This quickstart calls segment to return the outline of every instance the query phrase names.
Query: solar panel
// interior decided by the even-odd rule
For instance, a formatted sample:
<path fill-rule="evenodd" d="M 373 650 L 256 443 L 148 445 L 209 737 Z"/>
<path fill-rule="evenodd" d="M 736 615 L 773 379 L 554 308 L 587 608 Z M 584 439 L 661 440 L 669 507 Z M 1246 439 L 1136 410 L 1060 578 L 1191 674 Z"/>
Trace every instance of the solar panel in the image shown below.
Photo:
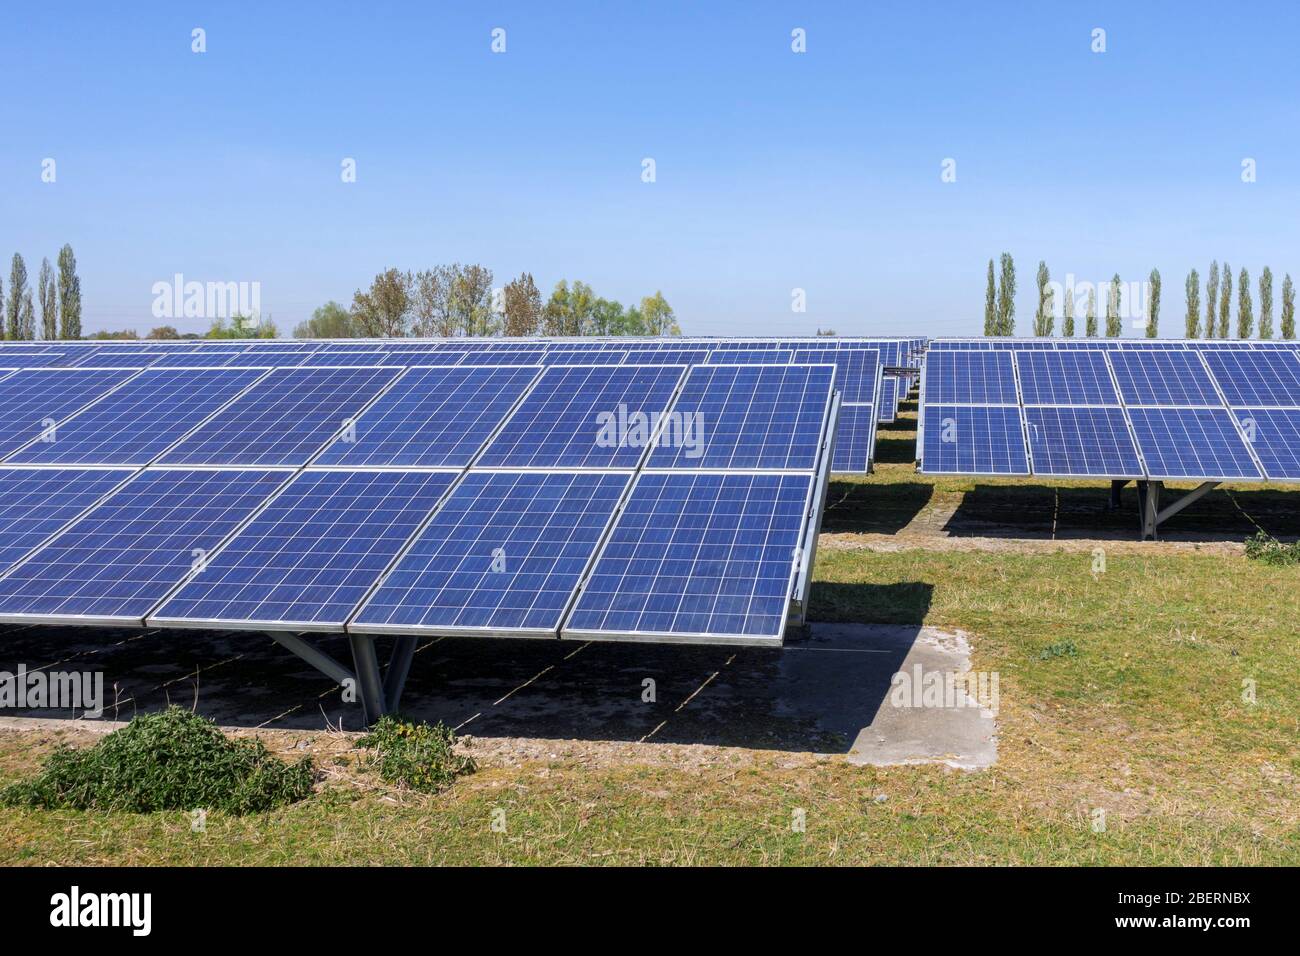
<path fill-rule="evenodd" d="M 1300 361 L 1292 351 L 1258 350 L 1206 350 L 1205 359 L 1230 406 L 1277 407 L 1300 407 Z"/>
<path fill-rule="evenodd" d="M 339 630 L 455 480 L 456 472 L 401 471 L 307 471 L 300 474 L 228 542 L 149 619 L 156 624 L 292 625 L 296 628 Z"/>
<path fill-rule="evenodd" d="M 288 477 L 287 471 L 158 469 L 144 471 L 10 572 L 0 583 L 0 619 L 79 619 L 84 623 L 139 623 L 145 615 Z"/>
<path fill-rule="evenodd" d="M 473 351 L 464 353 L 458 364 L 463 365 L 496 365 L 505 364 L 528 365 L 539 365 L 544 363 L 545 351 L 540 349 L 533 350 L 511 349 L 507 351 Z"/>
<path fill-rule="evenodd" d="M 1126 404 L 1170 407 L 1201 406 L 1222 407 L 1222 402 L 1209 375 L 1196 352 L 1153 350 L 1136 351 L 1118 350 L 1107 353 Z"/>
<path fill-rule="evenodd" d="M 208 349 L 201 352 L 180 352 L 159 356 L 157 360 L 151 367 L 152 369 L 175 368 L 217 367 L 226 365 L 239 352 L 226 352 Z"/>
<path fill-rule="evenodd" d="M 835 384 L 841 395 L 841 402 L 851 404 L 874 404 L 876 397 L 876 381 L 880 366 L 880 352 L 876 350 L 860 349 L 803 349 L 794 351 L 792 361 L 796 364 L 814 364 L 820 362 L 833 362 L 836 368 Z"/>
<path fill-rule="evenodd" d="M 882 381 L 877 418 L 880 423 L 893 423 L 896 419 L 896 410 L 898 402 L 897 395 L 899 383 L 897 379 L 891 376 L 885 376 Z"/>
<path fill-rule="evenodd" d="M 692 367 L 671 415 L 665 437 L 649 456 L 648 468 L 700 468 L 809 470 L 815 468 L 821 440 L 821 424 L 827 414 L 835 368 L 829 365 L 709 365 Z"/>
<path fill-rule="evenodd" d="M 317 352 L 295 358 L 292 363 L 282 363 L 277 360 L 274 364 L 291 364 L 295 367 L 333 367 L 356 366 L 393 366 L 402 364 L 394 362 L 391 355 L 387 352 L 375 351 L 371 352 L 329 353 Z"/>
<path fill-rule="evenodd" d="M 1203 481 L 1219 479 L 1260 478 L 1260 473 L 1229 412 L 1222 408 L 1201 409 L 1187 408 L 1148 408 L 1130 407 L 1128 411 L 1149 476 L 1153 480 L 1180 479 Z"/>
<path fill-rule="evenodd" d="M 782 638 L 800 557 L 799 548 L 813 479 L 810 475 L 643 473 L 638 479 L 563 630 L 564 637 L 776 642 Z"/>
<path fill-rule="evenodd" d="M 356 420 L 355 428 L 344 432 L 315 459 L 316 464 L 352 466 L 397 466 L 466 467 L 536 377 L 538 368 L 529 366 L 463 366 L 455 367 L 413 367 Z"/>
<path fill-rule="evenodd" d="M 326 443 L 350 425 L 356 417 L 401 371 L 389 368 L 296 368 L 275 370 L 159 459 L 168 464 L 239 465 L 303 465 Z"/>
<path fill-rule="evenodd" d="M 129 470 L 67 469 L 26 469 L 0 468 L 0 574 L 5 573 L 26 554 L 94 504 L 133 473 Z"/>
<path fill-rule="evenodd" d="M 1034 474 L 1075 477 L 1143 478 L 1144 472 L 1121 408 L 1113 407 L 1026 407 L 1025 412 Z"/>
<path fill-rule="evenodd" d="M 841 404 L 839 408 L 833 457 L 832 471 L 846 473 L 864 473 L 870 470 L 876 427 L 875 407 L 871 405 L 853 404 Z"/>
<path fill-rule="evenodd" d="M 1263 467 L 1266 477 L 1276 480 L 1300 480 L 1300 408 L 1282 409 L 1244 408 L 1233 411 L 1247 439 Z"/>
<path fill-rule="evenodd" d="M 629 353 L 625 351 L 602 348 L 595 349 L 547 350 L 543 361 L 547 365 L 573 365 L 592 364 L 615 365 L 623 363 L 627 358 Z M 644 359 L 636 360 L 644 364 Z"/>
<path fill-rule="evenodd" d="M 154 370 L 150 368 L 8 458 L 14 463 L 134 465 L 145 465 L 264 374 L 253 370 L 219 369 L 193 370 Z"/>
<path fill-rule="evenodd" d="M 99 370 L 38 369 L 20 371 L 0 379 L 0 455 L 7 455 L 32 440 L 48 434 L 51 427 L 82 407 L 97 399 L 135 374 L 134 370 Z"/>
<path fill-rule="evenodd" d="M 709 364 L 787 364 L 791 361 L 792 353 L 788 350 L 763 349 L 759 348 L 719 348 L 711 351 L 708 360 Z"/>
<path fill-rule="evenodd" d="M 922 472 L 931 474 L 1028 475 L 1029 471 L 1019 407 L 1010 406 L 957 406 L 932 404 L 927 401 L 922 414 L 923 433 Z"/>
<path fill-rule="evenodd" d="M 925 374 L 925 401 L 936 404 L 1015 405 L 1018 401 L 1011 357 L 1006 351 L 937 351 L 927 356 Z"/>
<path fill-rule="evenodd" d="M 134 349 L 110 348 L 108 349 L 97 349 L 73 363 L 78 368 L 144 368 L 152 365 L 163 356 L 150 352 L 146 353 Z"/>
<path fill-rule="evenodd" d="M 556 636 L 564 613 L 630 478 L 626 474 L 602 473 L 470 472 L 404 555 L 349 626 L 355 632 L 421 631 Z"/>
<path fill-rule="evenodd" d="M 1067 352 L 1026 351 L 1015 353 L 1024 405 L 1119 405 L 1119 399 L 1111 379 L 1104 355 L 1095 351 Z"/>
<path fill-rule="evenodd" d="M 666 411 L 682 374 L 681 366 L 554 366 L 547 368 L 527 397 L 484 451 L 477 464 L 484 467 L 615 468 L 637 466 L 661 414 Z"/>

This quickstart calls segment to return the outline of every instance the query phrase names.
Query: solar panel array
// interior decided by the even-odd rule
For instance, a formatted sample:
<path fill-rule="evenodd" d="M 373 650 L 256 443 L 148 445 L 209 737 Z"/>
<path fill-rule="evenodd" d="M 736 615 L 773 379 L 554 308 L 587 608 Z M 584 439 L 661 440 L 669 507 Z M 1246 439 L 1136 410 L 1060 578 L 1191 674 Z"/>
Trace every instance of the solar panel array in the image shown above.
<path fill-rule="evenodd" d="M 1039 475 L 1163 481 L 1300 480 L 1300 356 L 1293 342 L 1265 342 L 988 339 L 931 341 L 926 352 L 918 442 L 920 471 L 935 474 Z"/>
<path fill-rule="evenodd" d="M 270 343 L 236 346 L 0 346 L 0 398 L 0 621 L 412 634 L 434 633 L 753 643 L 780 642 L 791 610 L 806 604 L 808 572 L 828 476 L 837 388 L 853 389 L 847 430 L 854 440 L 835 448 L 835 462 L 869 471 L 881 366 L 879 349 L 844 349 L 825 343 L 730 342 L 725 349 L 679 341 L 596 343 L 405 343 Z"/>

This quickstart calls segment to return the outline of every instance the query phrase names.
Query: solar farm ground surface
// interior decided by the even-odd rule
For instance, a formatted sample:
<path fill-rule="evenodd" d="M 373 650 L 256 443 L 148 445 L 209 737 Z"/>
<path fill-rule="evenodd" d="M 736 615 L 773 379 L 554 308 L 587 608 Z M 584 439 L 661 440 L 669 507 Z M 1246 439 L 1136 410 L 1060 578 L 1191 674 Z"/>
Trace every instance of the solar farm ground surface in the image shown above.
<path fill-rule="evenodd" d="M 1217 490 L 1167 523 L 1160 542 L 1134 542 L 1134 490 L 1126 489 L 1121 512 L 1108 512 L 1106 482 L 924 477 L 913 469 L 915 405 L 907 402 L 899 421 L 880 433 L 876 475 L 832 481 L 815 572 L 811 638 L 782 650 L 454 638 L 422 640 L 403 704 L 410 716 L 457 726 L 480 769 L 435 798 L 390 790 L 362 765 L 355 743 L 358 708 L 340 702 L 337 688 L 258 634 L 7 627 L 0 668 L 102 669 L 110 719 L 182 702 L 291 758 L 311 752 L 324 772 L 315 797 L 273 814 L 238 818 L 209 813 L 206 834 L 193 834 L 188 815 L 0 811 L 0 863 L 598 863 L 795 864 L 879 863 L 1300 864 L 1300 720 L 1297 570 L 1247 560 L 1241 541 L 1261 527 L 1285 541 L 1300 538 L 1300 492 L 1247 484 Z M 996 764 L 976 772 L 955 771 L 938 761 L 911 766 L 860 766 L 849 757 L 856 736 L 890 707 L 887 681 L 924 627 L 966 636 L 973 669 L 1000 675 Z M 67 723 L 40 725 L 18 712 L 0 733 L 0 783 L 25 775 L 59 742 L 86 744 L 95 735 Z M 495 809 L 506 811 L 505 834 L 487 826 Z M 1094 810 L 1106 810 L 1106 832 L 1091 829 Z M 1254 682 L 1255 702 L 1242 700 L 1245 680 Z M 646 678 L 655 680 L 655 700 L 644 700 Z M 790 827 L 801 808 L 807 832 Z"/>

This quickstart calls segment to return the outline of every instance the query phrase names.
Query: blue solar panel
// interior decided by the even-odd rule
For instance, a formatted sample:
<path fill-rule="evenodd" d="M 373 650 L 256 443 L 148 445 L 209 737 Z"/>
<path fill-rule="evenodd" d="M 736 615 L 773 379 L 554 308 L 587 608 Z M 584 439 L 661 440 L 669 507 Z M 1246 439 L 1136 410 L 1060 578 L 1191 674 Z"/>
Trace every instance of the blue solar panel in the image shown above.
<path fill-rule="evenodd" d="M 873 405 L 857 405 L 841 404 L 839 408 L 832 467 L 832 471 L 847 473 L 864 473 L 869 471 L 876 429 L 875 410 Z"/>
<path fill-rule="evenodd" d="M 860 349 L 802 349 L 794 352 L 792 361 L 797 364 L 813 364 L 821 362 L 833 362 L 836 368 L 835 388 L 841 393 L 841 402 L 851 404 L 874 404 L 876 397 L 876 381 L 880 366 L 880 352 L 876 350 Z"/>
<path fill-rule="evenodd" d="M 1223 402 L 1215 390 L 1213 381 L 1195 351 L 1137 350 L 1111 351 L 1108 355 L 1125 402 L 1130 405 L 1171 406 L 1201 406 L 1222 407 Z"/>
<path fill-rule="evenodd" d="M 723 348 L 711 350 L 708 360 L 709 364 L 787 364 L 791 361 L 792 353 L 788 350 L 784 350 L 757 348 L 745 348 Z"/>
<path fill-rule="evenodd" d="M 1245 408 L 1236 410 L 1235 414 L 1252 448 L 1258 457 L 1268 478 L 1279 480 L 1300 480 L 1300 409 L 1273 409 Z"/>
<path fill-rule="evenodd" d="M 554 633 L 630 478 L 625 474 L 587 473 L 470 472 L 349 626 L 351 630 L 489 631 L 499 633 Z"/>
<path fill-rule="evenodd" d="M 541 349 L 531 350 L 512 349 L 508 350 L 486 350 L 466 352 L 461 358 L 458 364 L 463 365 L 500 365 L 504 364 L 527 365 L 536 365 L 543 364 L 545 351 Z"/>
<path fill-rule="evenodd" d="M 28 442 L 48 433 L 50 427 L 131 377 L 135 371 L 41 369 L 16 372 L 0 380 L 0 455 L 7 455 Z"/>
<path fill-rule="evenodd" d="M 293 362 L 281 362 L 277 360 L 274 364 L 283 365 L 292 365 L 296 367 L 333 367 L 356 366 L 400 366 L 401 363 L 394 362 L 391 355 L 386 352 L 377 351 L 369 352 L 329 353 L 317 352 L 294 358 Z"/>
<path fill-rule="evenodd" d="M 339 630 L 455 480 L 456 473 L 383 471 L 309 471 L 301 473 L 156 612 L 150 623 L 203 622 L 283 624 Z"/>
<path fill-rule="evenodd" d="M 930 404 L 997 404 L 1016 405 L 1018 400 L 1010 353 L 1002 351 L 954 351 L 934 351 L 927 356 L 925 374 L 925 403 Z"/>
<path fill-rule="evenodd" d="M 636 467 L 659 417 L 666 410 L 683 372 L 678 366 L 621 366 L 552 366 L 547 370 L 476 463 L 485 467 Z"/>
<path fill-rule="evenodd" d="M 154 369 L 171 368 L 207 368 L 224 366 L 240 352 L 222 352 L 211 350 L 201 352 L 181 352 L 159 356 L 157 361 L 150 367 Z"/>
<path fill-rule="evenodd" d="M 237 369 L 147 370 L 7 459 L 15 463 L 135 465 L 147 464 L 264 373 Z"/>
<path fill-rule="evenodd" d="M 621 364 L 627 359 L 628 351 L 603 348 L 594 349 L 548 350 L 543 360 L 545 365 L 581 365 L 585 364 L 616 365 Z M 644 364 L 643 360 L 637 359 L 639 363 Z"/>
<path fill-rule="evenodd" d="M 821 440 L 821 428 L 831 395 L 834 367 L 827 365 L 748 365 L 714 366 L 693 366 L 675 406 L 664 438 L 651 454 L 648 465 L 655 468 L 729 468 L 814 469 Z"/>
<path fill-rule="evenodd" d="M 1264 407 L 1300 407 L 1300 361 L 1292 351 L 1267 349 L 1263 350 L 1230 350 L 1215 349 L 1205 351 L 1205 359 L 1230 405 Z"/>
<path fill-rule="evenodd" d="M 1122 410 L 1117 407 L 1027 407 L 1025 411 L 1034 473 L 1044 475 L 1142 478 L 1144 473 Z"/>
<path fill-rule="evenodd" d="M 378 368 L 343 369 L 321 368 L 277 369 L 160 458 L 168 464 L 251 465 L 303 465 L 329 440 L 344 430 L 370 401 L 400 373 L 400 369 Z"/>
<path fill-rule="evenodd" d="M 354 428 L 338 438 L 315 460 L 317 464 L 360 466 L 466 466 L 536 377 L 537 367 L 460 366 L 456 367 L 411 368 L 378 401 L 359 417 Z"/>
<path fill-rule="evenodd" d="M 1203 480 L 1261 477 L 1229 412 L 1225 409 L 1131 408 L 1129 413 L 1149 477 L 1154 480 L 1174 479 Z"/>
<path fill-rule="evenodd" d="M 625 361 L 629 364 L 676 364 L 685 365 L 702 364 L 708 360 L 710 349 L 706 347 L 656 346 L 628 347 L 627 352 L 628 357 Z"/>
<path fill-rule="evenodd" d="M 7 572 L 19 559 L 75 518 L 132 474 L 130 470 L 56 469 L 22 469 L 0 468 L 0 574 Z"/>
<path fill-rule="evenodd" d="M 145 368 L 157 362 L 162 356 L 156 353 L 123 348 L 111 348 L 107 349 L 97 349 L 75 362 L 75 367 L 82 368 Z"/>
<path fill-rule="evenodd" d="M 784 631 L 799 555 L 812 477 L 804 475 L 645 473 L 640 476 L 564 629 L 565 636 L 600 636 L 611 633 L 686 638 L 780 639 Z"/>
<path fill-rule="evenodd" d="M 287 473 L 252 470 L 154 470 L 141 473 L 0 580 L 0 617 L 78 617 L 95 621 L 114 620 L 141 621 L 147 613 L 288 477 Z"/>
<path fill-rule="evenodd" d="M 895 421 L 898 401 L 898 394 L 899 380 L 891 376 L 885 376 L 881 383 L 881 387 L 877 420 L 882 423 L 891 423 Z"/>
<path fill-rule="evenodd" d="M 923 447 L 921 472 L 929 474 L 982 474 L 1027 475 L 1029 471 L 1019 407 L 946 406 L 926 403 L 923 415 Z"/>
<path fill-rule="evenodd" d="M 1016 353 L 1023 403 L 1029 405 L 1119 405 L 1119 399 L 1111 379 L 1104 355 L 1096 351 L 1064 352 L 1026 351 Z"/>

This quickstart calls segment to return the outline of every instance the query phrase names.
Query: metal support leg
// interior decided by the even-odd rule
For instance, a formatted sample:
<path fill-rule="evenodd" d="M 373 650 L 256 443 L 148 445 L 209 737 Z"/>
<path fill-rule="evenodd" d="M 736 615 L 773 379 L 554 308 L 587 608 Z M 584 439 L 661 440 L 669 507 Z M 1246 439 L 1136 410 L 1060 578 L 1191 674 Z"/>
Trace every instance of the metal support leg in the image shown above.
<path fill-rule="evenodd" d="M 1112 480 L 1109 506 L 1110 510 L 1119 510 L 1121 507 L 1121 490 L 1129 483 L 1126 478 L 1121 480 Z"/>
<path fill-rule="evenodd" d="M 382 678 L 373 637 L 353 634 L 349 636 L 358 688 L 363 709 L 365 723 L 369 725 L 374 723 L 382 716 L 388 712 L 384 690 L 384 683 Z"/>
<path fill-rule="evenodd" d="M 417 639 L 413 636 L 398 636 L 395 641 L 384 677 L 383 690 L 388 710 L 395 713 L 399 710 L 400 700 L 416 649 Z"/>
<path fill-rule="evenodd" d="M 1159 497 L 1164 484 L 1158 481 L 1138 482 L 1139 493 L 1142 540 L 1156 540 L 1159 521 Z"/>

